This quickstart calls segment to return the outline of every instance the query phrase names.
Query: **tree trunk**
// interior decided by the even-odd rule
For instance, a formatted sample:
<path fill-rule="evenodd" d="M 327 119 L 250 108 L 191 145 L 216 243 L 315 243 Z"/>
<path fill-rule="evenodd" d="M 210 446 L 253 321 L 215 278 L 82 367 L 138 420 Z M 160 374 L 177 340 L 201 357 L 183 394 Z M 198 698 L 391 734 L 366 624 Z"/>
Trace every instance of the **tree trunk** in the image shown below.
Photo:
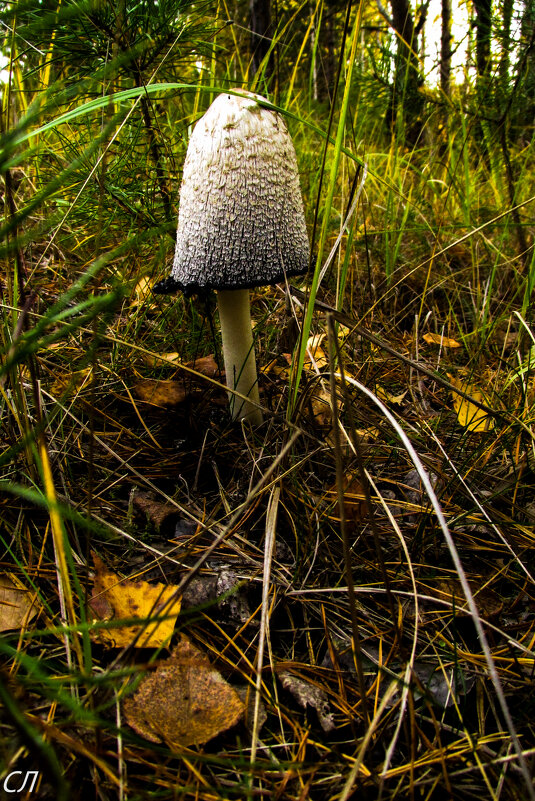
<path fill-rule="evenodd" d="M 451 27 L 452 7 L 451 0 L 442 0 L 441 17 L 441 43 L 440 66 L 440 83 L 441 89 L 446 99 L 449 100 L 451 96 L 451 60 L 452 56 L 451 43 Z"/>
<path fill-rule="evenodd" d="M 490 63 L 491 41 L 491 20 L 492 0 L 474 0 L 474 7 L 476 15 L 476 67 L 478 80 L 485 77 L 489 71 Z"/>
<path fill-rule="evenodd" d="M 508 97 L 509 93 L 510 72 L 511 38 L 511 26 L 514 0 L 503 0 L 503 12 L 501 42 L 501 53 L 499 67 L 499 86 L 502 103 Z"/>
<path fill-rule="evenodd" d="M 249 0 L 251 40 L 252 66 L 254 75 L 258 71 L 263 60 L 269 51 L 272 41 L 271 8 L 270 0 Z M 273 72 L 273 53 L 269 58 L 264 73 L 266 79 L 272 78 Z"/>
<path fill-rule="evenodd" d="M 521 79 L 520 85 L 521 89 L 517 94 L 514 111 L 516 134 L 521 136 L 526 145 L 531 139 L 535 122 L 535 0 L 524 0 L 524 6 L 521 25 L 521 48 L 517 69 Z"/>
<path fill-rule="evenodd" d="M 392 11 L 392 23 L 397 35 L 397 51 L 394 82 L 392 90 L 392 100 L 389 116 L 392 126 L 397 122 L 399 109 L 401 109 L 405 140 L 410 145 L 415 145 L 422 135 L 423 125 L 422 115 L 424 102 L 423 97 L 419 91 L 423 81 L 420 71 L 418 56 L 418 31 L 415 25 L 411 9 L 408 0 L 390 0 Z"/>

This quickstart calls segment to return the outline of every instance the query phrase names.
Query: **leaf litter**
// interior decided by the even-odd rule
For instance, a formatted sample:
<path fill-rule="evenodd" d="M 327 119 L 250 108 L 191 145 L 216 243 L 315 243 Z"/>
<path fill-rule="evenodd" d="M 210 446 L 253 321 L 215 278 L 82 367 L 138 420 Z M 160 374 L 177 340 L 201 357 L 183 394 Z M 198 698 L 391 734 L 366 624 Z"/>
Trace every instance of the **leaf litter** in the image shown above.
<path fill-rule="evenodd" d="M 123 709 L 128 725 L 141 736 L 153 742 L 166 742 L 170 747 L 202 745 L 238 723 L 244 713 L 244 704 L 238 693 L 211 664 L 207 656 L 183 635 L 168 659 L 161 661 L 155 671 L 142 680 L 134 694 L 123 701 Z"/>
<path fill-rule="evenodd" d="M 97 620 L 115 622 L 116 626 L 95 629 L 93 633 L 94 638 L 114 647 L 124 647 L 130 645 L 140 648 L 159 647 L 168 643 L 173 633 L 181 605 L 181 600 L 177 595 L 177 587 L 160 583 L 154 584 L 141 580 L 136 581 L 124 579 L 108 569 L 98 555 L 93 554 L 95 569 L 92 594 L 89 600 L 89 606 Z M 139 624 L 127 624 L 123 622 L 134 618 L 141 619 Z M 152 618 L 159 616 L 163 618 L 153 622 Z"/>

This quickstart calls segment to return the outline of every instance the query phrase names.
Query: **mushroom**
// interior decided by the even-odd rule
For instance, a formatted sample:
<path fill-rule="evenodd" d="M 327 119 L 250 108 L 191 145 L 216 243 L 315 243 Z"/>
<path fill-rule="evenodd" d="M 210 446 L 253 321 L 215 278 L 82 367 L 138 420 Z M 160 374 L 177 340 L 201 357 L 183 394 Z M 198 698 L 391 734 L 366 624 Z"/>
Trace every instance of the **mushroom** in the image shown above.
<path fill-rule="evenodd" d="M 216 289 L 222 338 L 223 353 L 232 419 L 247 418 L 253 425 L 262 423 L 250 312 L 249 289 L 254 286 L 275 284 L 289 276 L 304 273 L 308 267 L 310 251 L 294 147 L 282 117 L 277 113 L 258 104 L 266 99 L 254 94 L 241 91 L 235 95 L 225 93 L 218 96 L 196 125 L 191 135 L 185 160 L 181 187 L 176 247 L 171 277 L 160 285 L 159 291 L 182 290 L 188 295 L 211 289 Z"/>

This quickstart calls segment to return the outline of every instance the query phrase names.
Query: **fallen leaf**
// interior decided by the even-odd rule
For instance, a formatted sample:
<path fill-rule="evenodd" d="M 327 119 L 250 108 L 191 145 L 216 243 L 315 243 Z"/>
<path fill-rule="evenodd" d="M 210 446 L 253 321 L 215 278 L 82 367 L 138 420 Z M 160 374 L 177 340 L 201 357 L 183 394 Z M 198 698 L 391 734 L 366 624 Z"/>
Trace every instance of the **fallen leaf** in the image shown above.
<path fill-rule="evenodd" d="M 139 280 L 134 289 L 134 299 L 131 305 L 135 305 L 143 303 L 150 298 L 152 301 L 152 287 L 153 283 L 146 275 Z"/>
<path fill-rule="evenodd" d="M 162 354 L 156 355 L 145 353 L 142 354 L 142 359 L 145 364 L 150 367 L 156 367 L 166 363 L 175 366 L 179 358 L 179 352 L 170 352 Z"/>
<path fill-rule="evenodd" d="M 311 336 L 307 341 L 307 348 L 304 361 L 304 368 L 308 370 L 310 365 L 321 369 L 327 366 L 328 361 L 324 351 L 320 346 L 325 337 L 324 333 Z"/>
<path fill-rule="evenodd" d="M 461 608 L 467 607 L 467 603 L 461 583 L 458 579 L 452 578 L 437 581 L 431 591 L 437 598 L 449 602 L 455 608 L 456 614 L 465 615 L 469 615 L 470 611 L 461 611 Z M 481 617 L 486 619 L 495 617 L 500 614 L 503 608 L 503 601 L 498 593 L 488 587 L 478 590 L 475 582 L 471 581 L 470 586 L 473 595 Z M 442 614 L 445 607 L 441 607 Z"/>
<path fill-rule="evenodd" d="M 170 352 L 158 355 L 146 353 L 142 354 L 142 359 L 145 364 L 151 367 L 155 367 L 167 364 L 177 367 L 187 367 L 202 375 L 214 378 L 221 376 L 224 377 L 224 371 L 220 371 L 213 354 L 182 364 L 178 352 Z"/>
<path fill-rule="evenodd" d="M 172 635 L 181 605 L 180 599 L 174 598 L 177 589 L 174 585 L 152 584 L 142 580 L 136 581 L 124 579 L 108 570 L 100 558 L 93 553 L 95 569 L 92 594 L 89 605 L 98 620 L 116 621 L 119 625 L 115 628 L 102 628 L 95 631 L 95 638 L 117 647 L 122 647 L 132 644 L 136 647 L 158 647 L 167 643 Z M 121 625 L 121 621 L 138 617 L 142 622 L 132 625 Z M 147 620 L 159 615 L 165 615 L 164 619 L 153 622 Z"/>
<path fill-rule="evenodd" d="M 187 391 L 183 382 L 174 380 L 164 380 L 146 379 L 134 385 L 133 390 L 136 396 L 141 400 L 159 407 L 170 407 L 175 406 L 183 402 L 188 396 L 189 392 Z"/>
<path fill-rule="evenodd" d="M 397 404 L 401 404 L 407 394 L 408 390 L 396 395 L 391 394 L 391 393 L 379 385 L 377 388 L 377 396 L 382 400 L 392 403 Z"/>
<path fill-rule="evenodd" d="M 429 344 L 436 344 L 442 347 L 446 347 L 455 348 L 461 347 L 460 343 L 453 339 L 439 334 L 433 333 L 427 333 L 423 335 L 424 341 Z"/>
<path fill-rule="evenodd" d="M 380 432 L 378 428 L 372 426 L 368 428 L 364 429 L 357 429 L 356 432 L 361 439 L 365 442 L 376 440 L 380 437 Z"/>
<path fill-rule="evenodd" d="M 354 477 L 351 473 L 347 473 L 345 477 L 344 498 L 344 504 L 346 519 L 348 522 L 359 523 L 367 516 L 367 510 L 363 487 L 359 478 Z"/>
<path fill-rule="evenodd" d="M 243 715 L 244 705 L 236 691 L 210 663 L 207 656 L 183 635 L 169 658 L 161 662 L 156 670 L 141 682 L 135 693 L 123 701 L 123 709 L 128 725 L 140 735 L 153 742 L 166 742 L 170 745 L 189 746 L 202 744 L 235 725 Z"/>
<path fill-rule="evenodd" d="M 219 600 L 218 605 L 219 610 L 224 616 L 226 621 L 236 623 L 241 626 L 254 617 L 249 606 L 246 586 L 240 578 L 238 573 L 230 568 L 223 566 L 218 574 L 216 588 L 217 596 Z"/>
<path fill-rule="evenodd" d="M 453 404 L 457 417 L 458 422 L 464 427 L 473 432 L 486 432 L 494 429 L 494 421 L 492 417 L 469 400 L 455 392 L 452 392 Z M 481 390 L 471 383 L 449 376 L 450 381 L 453 385 L 479 402 L 488 405 L 488 400 Z"/>
<path fill-rule="evenodd" d="M 287 366 L 281 366 L 278 364 L 278 360 L 279 359 L 275 358 L 266 365 L 260 368 L 260 372 L 266 375 L 272 373 L 278 377 L 283 376 L 287 376 L 289 373 Z M 291 354 L 283 354 L 287 361 L 291 362 Z"/>
<path fill-rule="evenodd" d="M 332 415 L 331 394 L 324 387 L 318 387 L 313 393 L 310 398 L 312 413 L 317 424 L 322 427 L 331 427 L 332 423 Z"/>
<path fill-rule="evenodd" d="M 364 491 L 360 480 L 349 472 L 345 474 L 343 487 L 344 491 L 343 502 L 346 521 L 355 524 L 361 522 L 366 516 L 367 512 Z M 338 492 L 336 484 L 331 487 L 326 496 L 337 504 L 338 508 Z"/>
<path fill-rule="evenodd" d="M 191 362 L 188 362 L 186 366 L 194 370 L 198 373 L 205 376 L 213 378 L 219 377 L 220 375 L 224 376 L 224 371 L 220 371 L 218 366 L 212 354 L 205 357 L 201 357 Z"/>
<path fill-rule="evenodd" d="M 0 631 L 4 631 L 24 628 L 35 616 L 37 612 L 36 597 L 36 592 L 27 590 L 21 582 L 14 576 L 10 574 L 2 573 L 0 576 Z"/>
<path fill-rule="evenodd" d="M 309 706 L 315 709 L 322 729 L 326 732 L 332 731 L 335 727 L 326 692 L 321 688 L 295 676 L 287 671 L 283 671 L 279 673 L 279 678 L 284 688 L 290 692 L 301 706 L 305 708 Z"/>
<path fill-rule="evenodd" d="M 60 395 L 64 394 L 70 397 L 80 392 L 90 382 L 92 374 L 92 365 L 77 371 L 62 374 L 57 376 L 51 387 L 51 392 L 56 395 Z"/>
<path fill-rule="evenodd" d="M 462 671 L 458 665 L 455 669 L 446 669 L 422 662 L 416 661 L 413 668 L 414 673 L 438 707 L 445 708 L 450 707 L 471 690 L 475 682 L 475 676 L 471 676 Z M 421 697 L 420 691 L 415 688 L 414 699 Z"/>
<path fill-rule="evenodd" d="M 158 530 L 169 518 L 179 515 L 179 511 L 175 505 L 169 502 L 162 502 L 155 499 L 150 493 L 138 491 L 133 494 L 132 503 L 134 508 L 149 519 Z"/>
<path fill-rule="evenodd" d="M 273 373 L 277 377 L 285 380 L 289 377 L 290 373 L 288 367 L 277 364 L 278 359 L 274 359 L 269 365 L 265 372 L 268 373 Z M 287 363 L 291 368 L 292 362 L 292 354 L 285 352 L 280 355 Z"/>

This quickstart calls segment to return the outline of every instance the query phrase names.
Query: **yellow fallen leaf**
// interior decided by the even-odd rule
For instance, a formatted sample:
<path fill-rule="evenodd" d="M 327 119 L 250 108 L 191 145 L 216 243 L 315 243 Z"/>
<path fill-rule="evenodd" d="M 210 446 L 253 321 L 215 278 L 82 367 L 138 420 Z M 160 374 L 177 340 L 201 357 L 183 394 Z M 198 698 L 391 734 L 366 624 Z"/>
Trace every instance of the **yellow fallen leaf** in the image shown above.
<path fill-rule="evenodd" d="M 464 427 L 473 432 L 484 432 L 493 430 L 494 426 L 494 420 L 485 411 L 481 409 L 469 400 L 455 392 L 452 392 L 453 404 L 457 417 L 458 422 Z M 450 382 L 463 392 L 469 395 L 475 400 L 488 406 L 489 402 L 484 393 L 471 383 L 449 376 Z"/>
<path fill-rule="evenodd" d="M 190 642 L 186 637 L 182 636 L 180 642 L 173 650 L 170 657 L 160 663 L 157 669 L 142 681 L 133 696 L 124 700 L 123 709 L 128 725 L 140 735 L 153 742 L 166 742 L 170 745 L 186 746 L 203 744 L 237 723 L 243 715 L 244 705 L 236 691 L 210 663 L 207 656 Z"/>
<path fill-rule="evenodd" d="M 309 365 L 315 365 L 319 370 L 328 365 L 328 361 L 324 351 L 321 347 L 321 344 L 325 337 L 324 333 L 311 336 L 307 341 L 307 350 L 305 355 L 304 366 L 307 370 Z"/>
<path fill-rule="evenodd" d="M 453 339 L 439 334 L 433 333 L 426 333 L 423 337 L 424 341 L 429 344 L 436 344 L 445 347 L 455 348 L 462 347 L 460 343 Z"/>
<path fill-rule="evenodd" d="M 167 363 L 173 365 L 175 365 L 179 358 L 178 352 L 172 352 L 159 355 L 155 355 L 144 353 L 142 355 L 142 359 L 144 363 L 151 367 L 155 367 L 160 366 Z"/>
<path fill-rule="evenodd" d="M 183 382 L 174 380 L 166 380 L 146 379 L 137 383 L 133 388 L 134 393 L 139 399 L 155 406 L 164 407 L 171 407 L 181 403 L 187 398 L 188 393 Z"/>
<path fill-rule="evenodd" d="M 3 572 L 0 576 L 0 631 L 24 628 L 36 614 L 38 610 L 35 592 L 27 590 L 17 577 Z"/>
<path fill-rule="evenodd" d="M 361 439 L 365 442 L 372 440 L 377 440 L 380 436 L 380 430 L 375 427 L 371 427 L 364 429 L 356 429 L 356 432 Z"/>
<path fill-rule="evenodd" d="M 379 398 L 388 402 L 397 404 L 401 404 L 406 395 L 408 390 L 406 390 L 402 393 L 395 395 L 392 394 L 387 390 L 380 386 L 378 386 L 376 391 Z"/>
<path fill-rule="evenodd" d="M 116 647 L 122 647 L 132 644 L 135 638 L 135 647 L 158 647 L 167 643 L 172 636 L 181 605 L 181 599 L 174 597 L 178 587 L 159 583 L 152 584 L 142 580 L 137 581 L 127 580 L 108 570 L 100 558 L 94 553 L 95 574 L 93 584 L 93 592 L 88 604 L 98 620 L 106 620 L 115 621 L 119 624 L 126 619 L 139 618 L 141 623 L 132 625 L 119 625 L 115 628 L 96 629 L 96 638 Z M 148 623 L 147 619 L 165 615 L 164 619 Z"/>
<path fill-rule="evenodd" d="M 152 282 L 146 275 L 139 280 L 134 289 L 135 303 L 141 303 L 150 297 L 152 297 Z"/>
<path fill-rule="evenodd" d="M 65 373 L 56 377 L 56 379 L 52 385 L 51 392 L 56 395 L 61 395 L 66 394 L 69 398 L 79 393 L 90 382 L 92 374 L 92 365 L 80 370 L 69 373 Z"/>

